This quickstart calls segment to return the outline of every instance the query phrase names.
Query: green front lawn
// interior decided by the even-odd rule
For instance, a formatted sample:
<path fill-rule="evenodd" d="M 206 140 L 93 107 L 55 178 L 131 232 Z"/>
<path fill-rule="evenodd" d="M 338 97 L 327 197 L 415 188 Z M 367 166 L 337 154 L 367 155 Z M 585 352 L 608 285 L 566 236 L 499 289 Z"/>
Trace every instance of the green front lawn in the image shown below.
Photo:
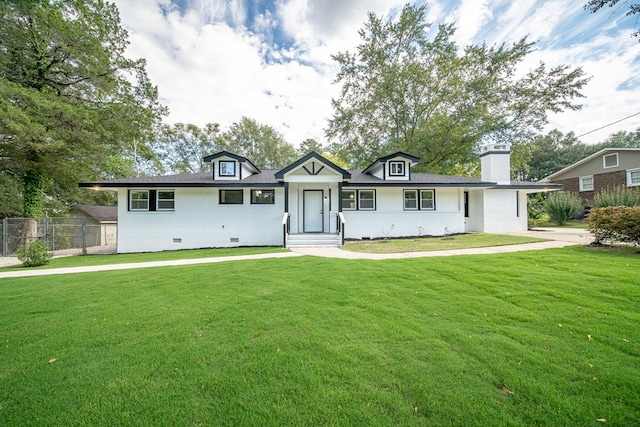
<path fill-rule="evenodd" d="M 640 256 L 572 246 L 564 249 L 494 255 L 371 261 L 307 257 L 242 261 L 216 264 L 0 280 L 0 425 L 234 425 L 314 425 L 448 425 L 471 426 L 502 425 L 597 426 L 603 418 L 608 426 L 635 426 L 640 418 Z"/>
<path fill-rule="evenodd" d="M 157 261 L 219 257 L 272 253 L 288 251 L 279 247 L 241 247 L 237 248 L 219 248 L 186 250 L 124 254 L 100 255 L 70 256 L 51 259 L 49 264 L 34 268 L 37 269 L 61 268 L 91 266 L 146 262 Z M 0 271 L 19 270 L 24 268 L 21 264 L 12 266 L 0 268 Z"/>
<path fill-rule="evenodd" d="M 455 235 L 444 237 L 425 237 L 417 238 L 362 240 L 345 242 L 343 249 L 356 252 L 379 253 L 394 253 L 448 250 L 463 249 L 520 244 L 540 242 L 547 240 L 539 238 L 497 234 L 483 233 L 476 233 L 474 234 L 467 234 Z"/>

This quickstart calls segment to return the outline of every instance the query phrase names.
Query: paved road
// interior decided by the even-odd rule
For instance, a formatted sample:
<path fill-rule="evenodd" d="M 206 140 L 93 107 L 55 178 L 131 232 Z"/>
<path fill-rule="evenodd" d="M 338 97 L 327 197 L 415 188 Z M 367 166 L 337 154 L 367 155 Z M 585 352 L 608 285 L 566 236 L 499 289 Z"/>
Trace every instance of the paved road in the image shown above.
<path fill-rule="evenodd" d="M 478 254 L 491 254 L 557 248 L 580 244 L 588 244 L 593 241 L 592 236 L 584 229 L 544 228 L 525 232 L 511 233 L 515 235 L 546 238 L 551 240 L 535 243 L 478 248 L 438 251 L 410 252 L 387 254 L 377 254 L 353 252 L 333 247 L 296 248 L 289 252 L 208 258 L 175 260 L 95 266 L 32 270 L 19 270 L 4 272 L 0 272 L 0 278 L 40 276 L 91 272 L 146 268 L 165 266 L 176 266 L 222 262 L 239 260 L 294 257 L 303 255 L 347 259 L 374 259 L 372 260 L 448 256 Z"/>

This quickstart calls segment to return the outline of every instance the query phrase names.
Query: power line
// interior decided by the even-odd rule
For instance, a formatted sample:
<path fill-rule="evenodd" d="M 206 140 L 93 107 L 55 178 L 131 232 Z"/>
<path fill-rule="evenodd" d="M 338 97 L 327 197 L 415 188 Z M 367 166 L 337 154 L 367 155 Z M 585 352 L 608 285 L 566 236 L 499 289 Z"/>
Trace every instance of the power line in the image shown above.
<path fill-rule="evenodd" d="M 628 116 L 618 120 L 605 125 L 593 130 L 587 132 L 577 136 L 576 138 L 580 138 L 581 137 L 592 133 L 600 130 L 618 123 L 638 115 L 640 115 L 640 111 L 636 113 Z"/>

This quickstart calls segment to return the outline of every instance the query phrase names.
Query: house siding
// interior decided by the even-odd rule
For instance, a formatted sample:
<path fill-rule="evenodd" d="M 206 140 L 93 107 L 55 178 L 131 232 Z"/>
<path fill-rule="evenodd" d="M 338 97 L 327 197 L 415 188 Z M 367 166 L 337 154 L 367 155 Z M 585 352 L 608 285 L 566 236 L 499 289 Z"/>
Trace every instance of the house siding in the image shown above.
<path fill-rule="evenodd" d="M 118 193 L 118 252 L 125 253 L 213 247 L 258 246 L 278 246 L 283 244 L 283 216 L 288 215 L 289 233 L 337 233 L 343 191 L 356 191 L 356 210 L 342 209 L 345 220 L 345 238 L 352 239 L 456 234 L 466 232 L 509 232 L 527 230 L 527 194 L 545 189 L 559 189 L 559 186 L 509 181 L 509 146 L 505 145 L 483 153 L 483 168 L 500 169 L 489 174 L 491 181 L 474 178 L 417 173 L 412 175 L 410 168 L 418 159 L 400 152 L 380 159 L 363 171 L 347 171 L 314 153 L 309 154 L 281 170 L 259 170 L 244 158 L 224 151 L 204 158 L 217 172 L 220 161 L 230 159 L 236 162 L 237 170 L 243 172 L 224 180 L 214 179 L 215 174 L 205 173 L 123 179 L 91 183 L 81 183 L 82 187 L 100 187 Z M 425 206 L 433 209 L 405 209 L 405 190 L 433 192 L 434 198 L 425 199 Z M 151 194 L 159 189 L 174 191 L 174 209 L 154 211 Z M 150 210 L 130 211 L 128 193 L 133 189 L 149 192 Z M 274 190 L 274 204 L 251 204 L 251 189 Z M 243 193 L 242 203 L 222 204 L 220 199 L 223 188 Z M 389 163 L 396 160 L 404 162 L 404 176 L 389 177 Z M 467 209 L 470 214 L 465 219 L 465 191 L 469 194 Z M 373 207 L 370 196 L 372 191 L 376 195 Z M 322 202 L 318 197 L 321 190 Z"/>
<path fill-rule="evenodd" d="M 553 183 L 562 184 L 564 185 L 564 190 L 566 191 L 578 193 L 582 199 L 585 207 L 590 206 L 594 196 L 594 194 L 608 187 L 616 185 L 627 186 L 627 175 L 625 170 L 619 170 L 611 172 L 597 174 L 593 174 L 593 181 L 594 191 L 579 191 L 579 179 L 578 177 L 559 180 L 554 180 Z"/>
<path fill-rule="evenodd" d="M 439 235 L 459 233 L 465 232 L 465 225 L 462 194 L 462 190 L 455 188 L 438 188 L 435 192 L 436 210 L 426 210 L 404 211 L 404 203 L 403 188 L 396 187 L 392 188 L 376 188 L 377 206 L 375 211 L 343 211 L 346 220 L 345 237 L 351 239 L 413 236 L 422 235 Z M 419 189 L 430 189 L 427 187 Z"/>
<path fill-rule="evenodd" d="M 194 188 L 177 188 L 175 192 L 175 210 L 167 212 L 131 212 L 127 210 L 127 189 L 119 190 L 118 233 L 118 253 L 147 252 L 181 249 L 191 249 L 211 247 L 260 246 L 277 246 L 282 244 L 282 214 L 284 210 L 284 188 L 275 188 L 275 204 L 250 204 L 250 189 L 244 188 L 244 202 L 240 205 L 219 205 L 219 188 L 198 189 Z"/>

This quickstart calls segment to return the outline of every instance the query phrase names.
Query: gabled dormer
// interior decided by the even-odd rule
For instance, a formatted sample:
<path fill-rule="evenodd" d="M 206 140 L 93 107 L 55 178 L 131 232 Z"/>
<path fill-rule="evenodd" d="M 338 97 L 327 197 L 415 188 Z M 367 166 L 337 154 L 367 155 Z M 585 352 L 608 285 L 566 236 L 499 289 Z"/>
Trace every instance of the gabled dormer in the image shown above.
<path fill-rule="evenodd" d="M 315 152 L 311 152 L 306 155 L 297 161 L 283 169 L 275 173 L 275 177 L 278 181 L 301 182 L 345 182 L 351 179 L 351 174 L 347 171 Z"/>
<path fill-rule="evenodd" d="M 247 159 L 244 157 L 230 153 L 226 151 L 222 151 L 202 158 L 205 163 L 212 163 L 213 175 L 213 180 L 223 180 L 238 181 L 260 172 L 260 170 Z"/>
<path fill-rule="evenodd" d="M 386 181 L 396 181 L 410 180 L 410 168 L 419 162 L 419 158 L 400 152 L 396 152 L 396 153 L 380 158 L 375 161 L 362 172 Z"/>

